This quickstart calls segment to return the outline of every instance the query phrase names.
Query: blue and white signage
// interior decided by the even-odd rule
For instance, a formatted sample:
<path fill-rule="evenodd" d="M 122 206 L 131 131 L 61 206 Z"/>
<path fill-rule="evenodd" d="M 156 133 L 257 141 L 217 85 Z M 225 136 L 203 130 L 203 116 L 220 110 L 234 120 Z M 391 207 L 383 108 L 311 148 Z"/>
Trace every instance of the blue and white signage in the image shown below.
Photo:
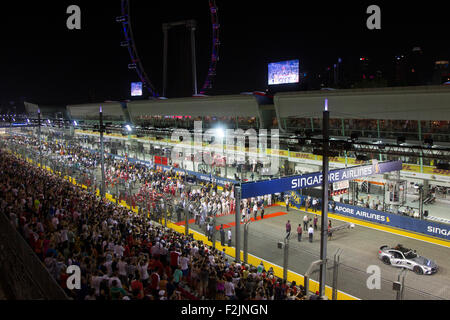
<path fill-rule="evenodd" d="M 323 176 L 322 172 L 316 172 L 302 175 L 258 182 L 242 184 L 242 198 L 249 198 L 269 194 L 271 194 L 300 189 L 320 186 L 322 183 Z M 391 161 L 393 162 L 376 163 L 364 166 L 359 166 L 343 169 L 333 170 L 329 172 L 329 184 L 347 180 L 351 180 L 383 173 L 402 170 L 402 161 Z"/>
<path fill-rule="evenodd" d="M 402 229 L 447 240 L 450 240 L 450 226 L 426 220 L 422 220 L 397 214 L 395 214 L 374 210 L 367 208 L 358 207 L 340 203 L 336 203 L 334 207 L 330 202 L 329 208 L 329 212 L 363 220 Z"/>

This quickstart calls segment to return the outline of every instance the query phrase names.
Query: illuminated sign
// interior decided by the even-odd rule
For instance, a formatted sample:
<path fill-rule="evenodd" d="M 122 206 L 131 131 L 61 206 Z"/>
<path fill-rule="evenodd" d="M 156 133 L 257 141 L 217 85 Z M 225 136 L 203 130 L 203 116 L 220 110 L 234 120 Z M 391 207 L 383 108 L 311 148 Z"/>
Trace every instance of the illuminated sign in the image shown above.
<path fill-rule="evenodd" d="M 299 189 L 316 187 L 321 186 L 323 177 L 322 172 L 316 172 L 302 175 L 277 179 L 242 184 L 242 198 L 250 198 L 268 194 L 272 194 Z M 392 161 L 391 162 L 375 163 L 371 165 L 359 166 L 343 169 L 334 170 L 330 171 L 328 176 L 330 184 L 340 182 L 340 181 L 351 180 L 383 173 L 402 170 L 402 161 Z"/>
<path fill-rule="evenodd" d="M 134 97 L 138 97 L 143 95 L 143 83 L 141 82 L 133 82 L 131 85 L 131 96 Z"/>
<path fill-rule="evenodd" d="M 268 66 L 269 71 L 268 72 L 268 84 L 271 85 L 287 84 L 298 83 L 300 82 L 299 77 L 300 73 L 299 72 L 299 60 L 289 60 L 291 61 L 286 61 L 274 63 L 270 63 Z"/>

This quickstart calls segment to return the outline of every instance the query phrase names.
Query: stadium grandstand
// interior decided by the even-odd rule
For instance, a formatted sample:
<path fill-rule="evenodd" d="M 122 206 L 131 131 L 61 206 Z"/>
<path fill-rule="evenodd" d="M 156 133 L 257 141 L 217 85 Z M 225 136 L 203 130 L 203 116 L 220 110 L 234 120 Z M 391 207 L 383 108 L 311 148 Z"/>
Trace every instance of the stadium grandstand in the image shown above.
<path fill-rule="evenodd" d="M 236 258 L 235 243 L 227 217 L 236 214 L 235 187 L 246 182 L 275 179 L 320 171 L 323 162 L 317 144 L 323 138 L 322 115 L 325 102 L 329 107 L 332 156 L 329 168 L 338 169 L 370 164 L 373 158 L 380 162 L 402 160 L 402 170 L 394 177 L 387 174 L 352 180 L 345 186 L 332 185 L 331 200 L 346 205 L 369 209 L 410 219 L 408 225 L 424 221 L 440 223 L 444 228 L 450 224 L 449 205 L 450 172 L 447 161 L 450 155 L 449 112 L 450 90 L 448 86 L 415 87 L 279 93 L 272 96 L 259 92 L 228 96 L 117 102 L 67 106 L 64 110 L 26 103 L 26 115 L 2 115 L 0 132 L 1 198 L 1 209 L 9 224 L 33 252 L 40 270 L 40 278 L 34 285 L 33 299 L 41 296 L 85 300 L 202 300 L 297 300 L 317 298 L 318 293 L 296 273 L 283 274 L 282 268 L 268 261 L 277 254 L 262 248 L 266 239 L 275 243 L 280 240 L 277 234 L 252 239 L 261 242 L 260 254 L 248 260 Z M 173 135 L 176 128 L 194 132 L 195 121 L 201 121 L 203 130 L 216 130 L 218 136 L 228 130 L 271 129 L 279 138 L 279 145 L 270 144 L 263 152 L 268 158 L 280 160 L 280 169 L 267 177 L 264 165 L 248 162 L 242 165 L 226 163 L 232 150 L 224 146 L 218 149 L 211 141 L 203 141 L 201 146 L 187 144 Z M 261 228 L 255 222 L 271 221 L 290 213 L 280 212 L 280 205 L 293 206 L 297 194 L 278 193 L 240 200 L 239 207 L 243 209 L 243 224 L 252 223 L 251 228 Z M 300 200 L 296 208 L 315 215 L 320 201 L 317 191 L 312 188 L 297 195 Z M 67 288 L 67 268 L 72 264 L 81 268 L 81 291 Z M 351 287 L 342 292 L 333 287 L 333 297 L 356 299 L 355 290 L 366 299 L 369 294 Z M 210 165 L 195 156 L 206 148 L 216 156 Z M 395 183 L 401 187 L 400 200 L 389 199 L 389 185 Z M 173 158 L 174 148 L 193 149 L 195 154 Z M 10 284 L 6 291 L 13 295 L 23 294 L 19 281 L 16 286 Z M 246 143 L 241 150 L 247 158 L 253 152 Z M 418 206 L 418 197 L 426 206 Z"/>

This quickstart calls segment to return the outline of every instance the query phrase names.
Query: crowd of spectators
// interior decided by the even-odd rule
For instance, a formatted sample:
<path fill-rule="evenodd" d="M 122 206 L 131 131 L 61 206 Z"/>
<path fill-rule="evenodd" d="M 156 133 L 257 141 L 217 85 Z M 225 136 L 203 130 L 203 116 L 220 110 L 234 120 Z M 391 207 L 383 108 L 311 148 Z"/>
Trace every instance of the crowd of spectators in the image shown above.
<path fill-rule="evenodd" d="M 162 227 L 144 216 L 105 201 L 59 177 L 36 167 L 0 149 L 0 187 L 1 211 L 10 219 L 12 226 L 18 230 L 70 298 L 84 300 L 171 300 L 190 299 L 287 300 L 304 299 L 305 294 L 302 286 L 287 283 L 275 277 L 272 270 L 265 270 L 263 265 L 255 267 L 230 261 L 225 254 L 207 246 L 202 242 Z M 66 270 L 69 265 L 78 265 L 82 271 L 81 290 L 68 290 L 67 285 L 68 276 Z"/>
<path fill-rule="evenodd" d="M 231 186 L 227 186 L 223 193 L 217 192 L 217 185 L 207 185 L 198 189 L 186 187 L 183 174 L 168 171 L 164 173 L 139 163 L 131 163 L 124 159 L 115 158 L 108 155 L 105 159 L 106 173 L 106 186 L 113 186 L 118 183 L 122 183 L 126 190 L 138 186 L 138 191 L 121 198 L 126 199 L 129 204 L 134 207 L 138 205 L 143 208 L 146 204 L 148 211 L 159 212 L 158 221 L 163 217 L 160 209 L 164 210 L 165 203 L 156 204 L 155 198 L 161 198 L 162 194 L 172 196 L 171 201 L 174 205 L 182 204 L 183 209 L 190 201 L 190 211 L 198 225 L 207 230 L 207 222 L 211 221 L 212 214 L 221 215 L 234 214 L 234 193 Z M 99 165 L 98 154 L 76 145 L 67 146 L 56 141 L 47 141 L 42 148 L 47 155 L 66 159 L 72 165 L 79 160 L 78 165 L 86 171 Z M 354 203 L 356 205 L 376 210 L 397 213 L 417 218 L 419 213 L 408 206 L 399 212 L 388 206 L 384 207 L 379 197 L 375 200 L 369 196 Z M 241 205 L 243 218 L 247 220 L 256 202 L 259 210 L 272 204 L 272 195 L 267 195 L 263 197 L 242 200 Z M 22 137 L 13 140 L 20 145 L 36 145 L 33 139 Z M 172 217 L 178 217 L 178 221 L 181 221 L 181 213 L 174 213 Z M 153 200 L 144 204 L 145 198 Z M 97 182 L 94 175 L 94 184 Z"/>
<path fill-rule="evenodd" d="M 153 167 L 135 162 L 129 162 L 127 158 L 123 159 L 105 156 L 105 178 L 106 188 L 115 193 L 115 186 L 119 184 L 125 191 L 119 199 L 125 199 L 133 207 L 146 207 L 147 211 L 158 214 L 157 221 L 162 217 L 162 210 L 166 209 L 167 204 L 160 200 L 164 198 L 169 199 L 173 208 L 180 205 L 183 209 L 187 206 L 198 225 L 206 230 L 212 216 L 232 215 L 235 211 L 234 187 L 226 184 L 220 193 L 216 184 L 203 184 L 199 187 L 192 187 L 186 183 L 184 173 L 170 170 L 164 172 Z M 96 168 L 91 166 L 92 161 L 99 167 L 98 154 L 87 149 L 77 146 L 68 147 L 55 141 L 47 141 L 45 145 L 45 154 L 71 166 L 72 159 L 82 159 L 78 166 L 84 171 Z M 247 212 L 252 209 L 257 201 L 259 209 L 272 205 L 272 195 L 261 197 L 241 200 L 242 215 L 246 216 Z M 23 146 L 34 143 L 33 139 L 26 137 L 16 137 L 10 141 Z M 99 189 L 99 182 L 95 175 L 90 175 L 85 184 Z M 179 212 L 177 212 L 178 221 L 182 220 Z"/>

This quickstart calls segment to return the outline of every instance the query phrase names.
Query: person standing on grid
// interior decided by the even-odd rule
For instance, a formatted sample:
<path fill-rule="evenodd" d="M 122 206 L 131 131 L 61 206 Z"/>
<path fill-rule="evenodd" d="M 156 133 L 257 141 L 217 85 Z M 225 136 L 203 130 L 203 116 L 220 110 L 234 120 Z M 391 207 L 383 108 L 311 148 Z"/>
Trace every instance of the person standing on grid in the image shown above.
<path fill-rule="evenodd" d="M 242 224 L 245 220 L 246 214 L 246 210 L 245 206 L 242 210 L 241 217 L 241 222 Z"/>
<path fill-rule="evenodd" d="M 313 241 L 314 230 L 312 226 L 313 225 L 310 225 L 308 231 L 309 238 L 309 242 L 312 243 Z"/>
<path fill-rule="evenodd" d="M 286 225 L 286 238 L 288 239 L 290 236 L 291 230 L 291 226 L 290 221 L 289 219 Z"/>
<path fill-rule="evenodd" d="M 302 224 L 299 224 L 297 230 L 298 238 L 298 242 L 301 242 L 302 235 L 303 231 L 301 225 Z"/>
<path fill-rule="evenodd" d="M 315 213 L 317 210 L 317 203 L 318 203 L 316 198 L 313 198 L 312 202 L 312 206 Z"/>
<path fill-rule="evenodd" d="M 306 213 L 303 219 L 303 229 L 306 231 L 308 228 L 309 219 L 307 214 Z"/>

